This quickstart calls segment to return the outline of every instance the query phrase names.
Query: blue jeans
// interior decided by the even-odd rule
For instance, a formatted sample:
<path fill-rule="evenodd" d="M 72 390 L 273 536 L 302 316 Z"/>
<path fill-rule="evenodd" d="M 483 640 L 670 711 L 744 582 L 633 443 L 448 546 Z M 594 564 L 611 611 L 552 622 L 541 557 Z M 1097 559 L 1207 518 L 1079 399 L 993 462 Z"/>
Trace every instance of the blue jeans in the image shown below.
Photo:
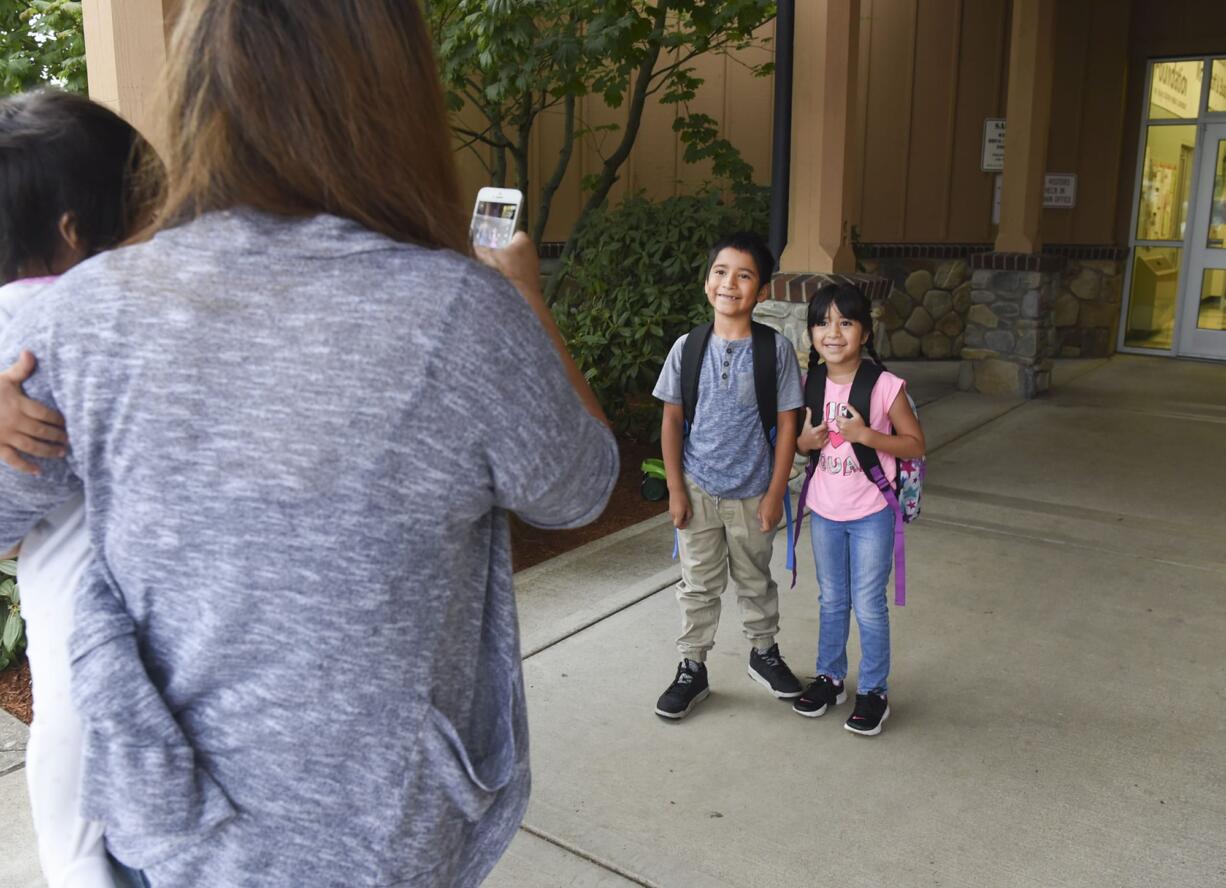
<path fill-rule="evenodd" d="M 820 623 L 817 663 L 817 672 L 840 681 L 846 677 L 848 668 L 847 649 L 851 609 L 855 611 L 860 637 L 861 655 L 857 685 L 857 693 L 886 693 L 890 661 L 890 632 L 886 588 L 892 565 L 894 533 L 894 514 L 888 506 L 875 514 L 852 521 L 831 521 L 812 513 L 810 529 L 820 591 Z"/>

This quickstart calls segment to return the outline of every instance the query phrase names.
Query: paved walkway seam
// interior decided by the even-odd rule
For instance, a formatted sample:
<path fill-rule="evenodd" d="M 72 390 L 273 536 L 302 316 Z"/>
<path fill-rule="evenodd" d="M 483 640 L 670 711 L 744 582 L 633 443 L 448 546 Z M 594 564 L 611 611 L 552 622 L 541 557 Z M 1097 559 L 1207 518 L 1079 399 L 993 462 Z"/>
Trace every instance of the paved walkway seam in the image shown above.
<path fill-rule="evenodd" d="M 522 830 L 567 852 L 630 881 L 644 888 L 664 888 L 658 884 L 598 856 L 585 851 L 543 830 L 524 823 L 520 826 Z"/>
<path fill-rule="evenodd" d="M 626 601 L 615 609 L 597 615 L 570 630 L 566 634 L 553 638 L 546 642 L 521 653 L 521 660 L 526 660 L 567 640 L 612 616 L 638 604 L 659 593 L 677 584 L 678 578 L 674 577 L 667 582 L 654 588 L 631 600 Z"/>

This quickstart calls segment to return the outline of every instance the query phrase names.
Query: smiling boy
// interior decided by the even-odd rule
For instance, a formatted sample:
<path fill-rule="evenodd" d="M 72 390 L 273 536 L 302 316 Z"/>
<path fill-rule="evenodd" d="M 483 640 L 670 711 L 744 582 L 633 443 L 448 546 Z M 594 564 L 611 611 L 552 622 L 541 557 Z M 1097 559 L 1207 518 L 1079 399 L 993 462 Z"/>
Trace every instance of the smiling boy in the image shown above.
<path fill-rule="evenodd" d="M 796 698 L 802 687 L 781 657 L 775 640 L 779 622 L 778 591 L 770 572 L 773 537 L 783 512 L 783 502 L 795 452 L 796 411 L 803 403 L 797 358 L 789 340 L 773 332 L 777 416 L 773 443 L 764 433 L 755 384 L 752 311 L 766 297 L 774 259 L 768 247 L 756 234 L 736 233 L 720 240 L 710 251 L 704 292 L 715 314 L 698 371 L 698 396 L 688 428 L 683 403 L 682 366 L 687 338 L 707 333 L 703 326 L 678 339 L 670 351 L 653 394 L 664 403 L 661 441 L 669 491 L 669 511 L 677 531 L 682 574 L 676 593 L 682 612 L 682 631 L 676 642 L 682 658 L 673 681 L 657 702 L 656 714 L 669 719 L 683 718 L 710 693 L 705 660 L 714 643 L 723 592 L 730 576 L 735 584 L 745 637 L 751 642 L 748 674 L 778 698 Z"/>

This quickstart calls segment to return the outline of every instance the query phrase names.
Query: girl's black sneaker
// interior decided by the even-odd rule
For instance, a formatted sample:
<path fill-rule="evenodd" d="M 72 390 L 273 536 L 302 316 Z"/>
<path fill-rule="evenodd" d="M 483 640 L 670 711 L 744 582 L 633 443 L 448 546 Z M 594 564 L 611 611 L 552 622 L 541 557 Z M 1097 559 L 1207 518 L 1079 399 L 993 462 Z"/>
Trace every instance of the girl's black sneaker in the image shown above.
<path fill-rule="evenodd" d="M 707 671 L 705 664 L 684 658 L 679 665 L 673 682 L 660 697 L 655 708 L 655 713 L 662 717 L 675 720 L 683 718 L 700 702 L 709 695 Z"/>
<path fill-rule="evenodd" d="M 855 708 L 852 715 L 845 724 L 845 728 L 854 733 L 869 736 L 877 735 L 881 732 L 882 724 L 888 717 L 890 713 L 887 696 L 872 693 L 866 694 L 857 694 Z"/>
<path fill-rule="evenodd" d="M 824 715 L 828 707 L 844 703 L 847 698 L 845 687 L 841 682 L 837 684 L 828 676 L 824 674 L 818 676 L 793 703 L 793 711 L 802 716 L 814 718 Z"/>

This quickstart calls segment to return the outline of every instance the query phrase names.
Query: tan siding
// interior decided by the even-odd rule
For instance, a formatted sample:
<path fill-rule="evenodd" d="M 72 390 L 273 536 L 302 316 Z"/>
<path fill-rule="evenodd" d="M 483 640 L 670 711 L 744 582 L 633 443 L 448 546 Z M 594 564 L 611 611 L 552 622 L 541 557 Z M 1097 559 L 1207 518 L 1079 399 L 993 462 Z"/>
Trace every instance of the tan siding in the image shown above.
<path fill-rule="evenodd" d="M 1085 103 L 1087 58 L 1091 36 L 1090 30 L 1091 2 L 1057 4 L 1055 9 L 1051 112 L 1046 169 L 1050 173 L 1077 173 L 1083 130 L 1082 108 Z M 1072 209 L 1048 209 L 1042 211 L 1041 228 L 1043 241 L 1047 243 L 1075 243 Z"/>
<path fill-rule="evenodd" d="M 910 120 L 916 31 L 915 24 L 916 0 L 873 0 L 871 17 L 861 25 L 869 29 L 872 48 L 867 81 L 867 118 L 865 134 L 860 236 L 867 241 L 896 241 L 903 240 L 910 132 Z M 797 34 L 798 43 L 804 39 Z"/>
<path fill-rule="evenodd" d="M 944 239 L 946 235 L 950 192 L 948 171 L 952 150 L 952 130 L 957 100 L 957 65 L 960 30 L 960 0 L 919 0 L 917 10 L 912 100 L 909 117 L 910 133 L 907 163 L 906 201 L 903 237 L 909 241 Z"/>
<path fill-rule="evenodd" d="M 854 144 L 860 148 L 852 152 L 849 173 L 852 177 L 853 185 L 848 213 L 849 224 L 854 227 L 858 236 L 863 238 L 863 221 L 865 162 L 863 147 L 866 143 L 868 112 L 868 92 L 867 87 L 872 48 L 872 31 L 871 24 L 874 5 L 873 0 L 862 0 L 857 59 L 857 99 L 854 113 L 856 132 Z M 799 159 L 793 154 L 793 176 Z"/>
<path fill-rule="evenodd" d="M 1003 116 L 1004 59 L 1008 58 L 1005 43 L 1008 15 L 1007 0 L 968 0 L 961 10 L 955 132 L 948 182 L 950 195 L 946 236 L 952 242 L 988 242 L 995 236 L 991 221 L 994 175 L 980 171 L 983 126 L 986 118 Z"/>

